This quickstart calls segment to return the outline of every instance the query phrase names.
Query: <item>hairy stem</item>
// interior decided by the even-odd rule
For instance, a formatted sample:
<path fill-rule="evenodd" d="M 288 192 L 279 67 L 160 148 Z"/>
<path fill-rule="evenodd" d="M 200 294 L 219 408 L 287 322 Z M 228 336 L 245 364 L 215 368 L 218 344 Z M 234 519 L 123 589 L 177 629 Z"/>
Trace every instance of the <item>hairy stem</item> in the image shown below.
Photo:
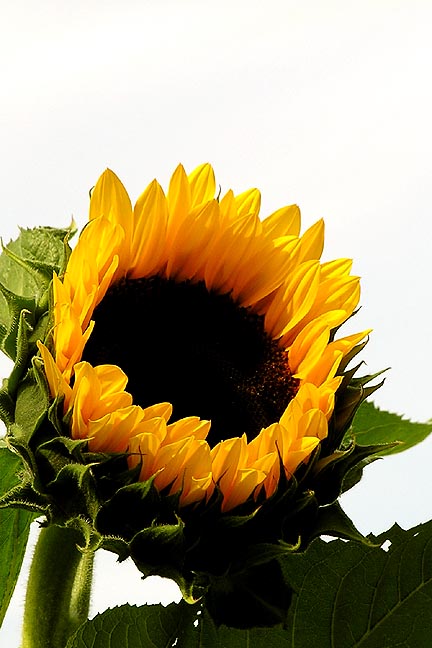
<path fill-rule="evenodd" d="M 82 537 L 75 529 L 51 526 L 42 529 L 36 547 L 29 575 L 25 605 L 23 629 L 22 648 L 65 648 L 68 639 L 73 633 L 88 617 L 93 561 L 93 552 L 81 553 L 77 547 L 82 541 Z"/>

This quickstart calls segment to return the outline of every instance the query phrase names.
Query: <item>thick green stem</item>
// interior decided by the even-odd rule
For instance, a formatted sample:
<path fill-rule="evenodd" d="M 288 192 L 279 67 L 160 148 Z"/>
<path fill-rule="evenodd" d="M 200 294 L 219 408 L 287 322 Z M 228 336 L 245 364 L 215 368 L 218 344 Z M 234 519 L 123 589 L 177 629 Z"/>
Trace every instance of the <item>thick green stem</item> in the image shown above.
<path fill-rule="evenodd" d="M 76 546 L 82 542 L 82 537 L 76 530 L 55 526 L 51 526 L 41 530 L 31 566 L 27 589 L 24 615 L 22 648 L 65 648 L 68 639 L 78 627 L 88 618 L 93 561 L 93 552 L 81 553 Z"/>

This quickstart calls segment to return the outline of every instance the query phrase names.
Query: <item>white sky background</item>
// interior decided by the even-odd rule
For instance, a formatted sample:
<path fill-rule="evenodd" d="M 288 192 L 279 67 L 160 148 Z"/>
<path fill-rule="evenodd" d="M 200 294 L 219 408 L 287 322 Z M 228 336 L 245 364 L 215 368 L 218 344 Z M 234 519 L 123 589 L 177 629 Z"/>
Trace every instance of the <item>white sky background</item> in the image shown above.
<path fill-rule="evenodd" d="M 0 7 L 0 218 L 3 241 L 16 236 L 17 226 L 68 225 L 72 215 L 81 227 L 87 218 L 89 189 L 108 165 L 119 175 L 134 200 L 155 176 L 165 185 L 179 161 L 189 170 L 206 160 L 212 163 L 223 192 L 232 187 L 236 193 L 257 185 L 263 193 L 263 216 L 290 202 L 300 204 L 305 228 L 322 216 L 326 222 L 326 260 L 344 255 L 355 258 L 354 271 L 362 276 L 362 310 L 344 331 L 375 329 L 363 354 L 369 373 L 391 365 L 386 384 L 374 397 L 378 405 L 422 422 L 432 416 L 431 390 L 430 297 L 430 226 L 432 129 L 431 50 L 432 5 L 429 1 L 342 0 L 194 1 L 111 1 L 37 2 L 18 0 Z M 406 528 L 432 517 L 430 503 L 432 439 L 405 454 L 369 466 L 364 479 L 343 502 L 363 532 L 384 530 L 397 521 Z M 144 588 L 137 572 L 100 555 L 92 612 L 118 603 L 142 601 Z M 17 645 L 23 594 L 20 586 L 0 637 L 11 648 Z M 10 368 L 2 362 L 0 372 L 6 376 Z"/>

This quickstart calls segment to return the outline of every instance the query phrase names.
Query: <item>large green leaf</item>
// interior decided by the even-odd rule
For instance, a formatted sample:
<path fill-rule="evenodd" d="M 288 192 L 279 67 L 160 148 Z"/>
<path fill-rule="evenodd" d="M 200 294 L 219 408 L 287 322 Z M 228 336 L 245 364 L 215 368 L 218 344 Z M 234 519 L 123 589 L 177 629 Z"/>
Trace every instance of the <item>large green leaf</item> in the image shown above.
<path fill-rule="evenodd" d="M 36 515 L 26 510 L 18 509 L 0 509 L 0 625 L 2 623 L 18 578 L 27 543 L 30 524 Z M 0 446 L 0 495 L 2 495 L 20 482 L 17 474 L 21 467 L 21 463 L 18 457 L 7 448 Z"/>
<path fill-rule="evenodd" d="M 358 444 L 363 446 L 368 445 L 392 443 L 396 441 L 401 443 L 393 447 L 384 449 L 381 454 L 386 454 L 400 452 L 405 450 L 423 441 L 432 431 L 432 422 L 424 423 L 420 423 L 412 422 L 396 414 L 381 410 L 370 402 L 366 402 L 361 405 L 356 415 L 349 435 L 354 436 Z"/>
<path fill-rule="evenodd" d="M 338 541 L 327 543 L 321 540 L 315 541 L 304 555 L 288 556 L 283 563 L 286 576 L 296 592 L 289 610 L 287 625 L 292 648 L 394 648 L 427 648 L 432 645 L 432 521 L 405 532 L 398 525 L 374 539 L 380 545 L 387 541 L 391 543 L 387 551 L 378 547 L 369 547 L 359 543 Z"/>

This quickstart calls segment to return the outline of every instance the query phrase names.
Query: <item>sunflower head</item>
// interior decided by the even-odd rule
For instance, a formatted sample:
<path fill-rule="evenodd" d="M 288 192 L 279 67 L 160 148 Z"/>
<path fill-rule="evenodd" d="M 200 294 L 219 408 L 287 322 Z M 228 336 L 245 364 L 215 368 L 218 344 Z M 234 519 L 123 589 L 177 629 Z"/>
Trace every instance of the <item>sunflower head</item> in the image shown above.
<path fill-rule="evenodd" d="M 188 176 L 181 165 L 175 170 L 166 193 L 154 180 L 133 206 L 120 180 L 110 170 L 101 175 L 91 195 L 89 221 L 72 251 L 65 231 L 45 229 L 44 245 L 8 247 L 1 258 L 8 275 L 20 274 L 20 281 L 0 287 L 7 310 L 1 329 L 2 347 L 16 362 L 13 374 L 3 390 L 1 404 L 8 427 L 8 443 L 22 455 L 26 468 L 23 486 L 5 499 L 3 503 L 22 503 L 44 513 L 50 523 L 79 525 L 89 546 L 102 546 L 132 559 L 146 576 L 155 573 L 175 578 L 190 601 L 205 595 L 217 621 L 226 621 L 229 607 L 222 600 L 233 600 L 273 569 L 272 591 L 260 588 L 263 599 L 277 595 L 285 606 L 289 592 L 280 579 L 276 560 L 287 551 L 301 550 L 319 533 L 360 537 L 337 503 L 340 493 L 360 479 L 362 466 L 377 449 L 344 442 L 357 406 L 377 387 L 366 387 L 372 377 L 356 378 L 349 363 L 364 346 L 369 330 L 341 337 L 338 328 L 354 314 L 359 300 L 359 278 L 352 275 L 350 259 L 321 262 L 325 229 L 321 220 L 301 234 L 300 213 L 296 206 L 283 207 L 263 220 L 259 218 L 260 194 L 257 189 L 215 198 L 214 170 L 205 163 Z M 24 276 L 36 283 L 38 299 L 17 293 Z M 263 623 L 275 623 L 274 615 L 263 612 Z"/>

